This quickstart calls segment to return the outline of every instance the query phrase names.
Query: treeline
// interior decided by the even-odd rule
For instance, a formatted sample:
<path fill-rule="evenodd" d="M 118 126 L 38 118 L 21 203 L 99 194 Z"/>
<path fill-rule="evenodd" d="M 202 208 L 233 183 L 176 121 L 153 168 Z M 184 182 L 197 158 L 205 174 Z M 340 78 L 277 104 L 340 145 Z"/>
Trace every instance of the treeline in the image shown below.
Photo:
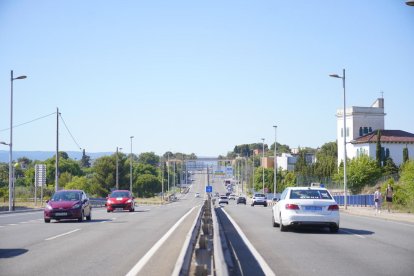
<path fill-rule="evenodd" d="M 184 168 L 182 160 L 196 159 L 198 157 L 194 154 L 190 154 L 166 152 L 163 156 L 159 156 L 152 152 L 147 152 L 139 154 L 138 156 L 134 154 L 130 155 L 120 152 L 98 158 L 92 162 L 89 156 L 84 154 L 81 160 L 75 160 L 70 158 L 66 152 L 59 152 L 59 189 L 81 189 L 88 193 L 91 197 L 105 197 L 112 190 L 116 187 L 116 166 L 118 158 L 118 177 L 119 189 L 125 189 L 129 190 L 130 184 L 130 166 L 132 158 L 132 188 L 135 195 L 139 197 L 151 197 L 162 191 L 161 183 L 164 183 L 164 192 L 167 189 L 168 175 L 170 176 L 169 183 L 180 183 L 181 176 L 180 174 Z M 14 168 L 15 180 L 15 186 L 17 190 L 21 187 L 33 188 L 35 179 L 35 164 L 46 164 L 46 181 L 45 194 L 49 195 L 54 191 L 55 181 L 55 156 L 44 161 L 34 161 L 27 158 L 19 158 Z M 8 197 L 8 187 L 9 167 L 7 163 L 0 163 L 0 197 Z M 173 160 L 170 162 L 176 162 L 176 166 L 166 166 L 167 160 Z"/>
<path fill-rule="evenodd" d="M 396 203 L 400 205 L 414 210 L 414 160 L 410 160 L 408 155 L 405 151 L 403 164 L 398 167 L 389 155 L 383 153 L 378 150 L 378 156 L 375 160 L 363 154 L 356 158 L 347 160 L 347 186 L 351 193 L 356 194 L 365 192 L 372 193 L 376 186 L 380 186 L 384 193 L 388 182 L 394 187 Z M 329 142 L 316 149 L 310 148 L 300 148 L 296 155 L 296 163 L 293 171 L 282 170 L 279 166 L 277 173 L 277 193 L 282 192 L 287 186 L 306 186 L 313 182 L 325 183 L 329 187 L 343 187 L 343 162 L 338 167 L 337 142 Z M 256 149 L 262 150 L 263 144 L 246 144 L 235 146 L 233 151 L 228 153 L 227 158 L 235 157 L 239 157 L 234 164 L 236 175 L 239 174 L 238 169 L 240 167 L 249 169 L 255 167 L 254 172 L 250 172 L 247 182 L 250 188 L 259 191 L 263 189 L 263 174 L 265 189 L 269 192 L 274 192 L 274 168 L 268 168 L 263 169 L 260 164 L 260 159 L 263 155 L 253 155 L 252 152 Z M 283 152 L 291 153 L 289 146 L 277 144 L 277 153 L 279 157 Z M 266 144 L 264 156 L 274 156 L 274 143 L 270 148 Z M 313 161 L 309 158 L 313 156 Z M 239 175 L 243 175 L 242 171 Z"/>

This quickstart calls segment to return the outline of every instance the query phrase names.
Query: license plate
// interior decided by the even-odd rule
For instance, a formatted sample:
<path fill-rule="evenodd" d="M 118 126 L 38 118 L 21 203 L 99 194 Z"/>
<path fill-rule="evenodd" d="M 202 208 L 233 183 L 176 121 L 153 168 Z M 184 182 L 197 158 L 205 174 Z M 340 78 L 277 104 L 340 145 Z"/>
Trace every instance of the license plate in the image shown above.
<path fill-rule="evenodd" d="M 119 211 L 123 211 L 123 208 L 117 208 L 114 210 Z"/>
<path fill-rule="evenodd" d="M 59 212 L 54 214 L 56 215 L 54 216 L 67 216 L 67 213 L 65 212 Z"/>
<path fill-rule="evenodd" d="M 322 207 L 318 206 L 305 206 L 305 210 L 310 211 L 322 211 Z"/>

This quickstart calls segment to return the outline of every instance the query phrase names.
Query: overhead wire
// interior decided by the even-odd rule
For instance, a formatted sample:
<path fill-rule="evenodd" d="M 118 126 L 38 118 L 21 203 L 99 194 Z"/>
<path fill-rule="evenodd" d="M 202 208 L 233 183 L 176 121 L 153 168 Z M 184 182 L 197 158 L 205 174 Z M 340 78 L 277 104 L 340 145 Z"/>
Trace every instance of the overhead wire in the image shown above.
<path fill-rule="evenodd" d="M 14 127 L 12 128 L 15 128 L 31 123 L 36 121 L 39 120 L 43 119 L 52 115 L 56 114 L 56 112 L 53 112 L 53 113 L 46 115 L 43 116 L 32 120 L 27 122 L 12 126 Z M 1 129 L 0 132 L 7 131 L 5 130 L 10 130 L 10 128 L 4 128 L 6 129 Z"/>
<path fill-rule="evenodd" d="M 61 114 L 60 112 L 59 115 L 62 120 L 62 122 L 63 122 L 66 129 L 70 135 L 73 141 L 78 147 L 81 151 L 82 149 L 79 145 L 69 129 L 66 123 Z"/>

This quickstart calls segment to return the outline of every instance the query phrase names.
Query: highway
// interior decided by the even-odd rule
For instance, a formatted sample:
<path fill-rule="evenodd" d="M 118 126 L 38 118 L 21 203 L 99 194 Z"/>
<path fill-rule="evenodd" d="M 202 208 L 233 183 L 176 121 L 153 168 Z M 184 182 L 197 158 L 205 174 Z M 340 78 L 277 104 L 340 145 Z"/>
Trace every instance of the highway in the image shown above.
<path fill-rule="evenodd" d="M 107 213 L 103 208 L 94 208 L 92 221 L 79 223 L 74 221 L 43 223 L 43 212 L 7 214 L 0 215 L 0 275 L 128 275 L 168 275 L 172 274 L 187 234 L 190 230 L 204 197 L 205 175 L 194 175 L 195 181 L 189 193 L 173 203 L 160 206 L 137 206 L 134 213 L 124 212 Z M 233 255 L 233 265 L 230 275 L 404 275 L 414 275 L 414 224 L 341 214 L 341 223 L 339 233 L 333 234 L 327 229 L 301 229 L 282 232 L 271 224 L 271 207 L 237 205 L 234 200 L 230 200 L 230 204 L 221 207 L 215 204 L 222 231 L 227 238 L 228 251 Z M 223 184 L 217 180 L 213 183 L 213 191 L 224 192 Z M 194 198 L 195 192 L 201 192 L 201 198 Z M 238 232 L 239 227 L 243 233 Z"/>
<path fill-rule="evenodd" d="M 43 212 L 38 212 L 7 214 L 0 215 L 0 275 L 125 275 L 139 263 L 139 275 L 171 275 L 187 234 L 191 227 L 203 200 L 202 198 L 195 198 L 194 193 L 204 188 L 203 176 L 199 175 L 193 186 L 191 192 L 176 202 L 161 206 L 139 206 L 139 198 L 137 201 L 138 205 L 133 213 L 125 212 L 107 213 L 104 208 L 94 208 L 91 222 L 64 221 L 47 224 L 43 222 Z M 153 248 L 169 230 L 187 214 L 184 219 L 159 248 Z M 146 255 L 152 248 L 152 256 Z"/>

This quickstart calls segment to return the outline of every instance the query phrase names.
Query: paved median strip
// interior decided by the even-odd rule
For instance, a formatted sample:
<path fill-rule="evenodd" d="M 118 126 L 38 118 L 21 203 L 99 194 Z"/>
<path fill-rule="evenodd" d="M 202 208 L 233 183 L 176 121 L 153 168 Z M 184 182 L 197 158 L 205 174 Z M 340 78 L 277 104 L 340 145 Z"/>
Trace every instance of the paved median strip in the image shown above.
<path fill-rule="evenodd" d="M 76 229 L 71 231 L 58 235 L 45 239 L 47 241 L 48 241 L 64 236 L 71 234 L 80 230 L 82 229 Z"/>

